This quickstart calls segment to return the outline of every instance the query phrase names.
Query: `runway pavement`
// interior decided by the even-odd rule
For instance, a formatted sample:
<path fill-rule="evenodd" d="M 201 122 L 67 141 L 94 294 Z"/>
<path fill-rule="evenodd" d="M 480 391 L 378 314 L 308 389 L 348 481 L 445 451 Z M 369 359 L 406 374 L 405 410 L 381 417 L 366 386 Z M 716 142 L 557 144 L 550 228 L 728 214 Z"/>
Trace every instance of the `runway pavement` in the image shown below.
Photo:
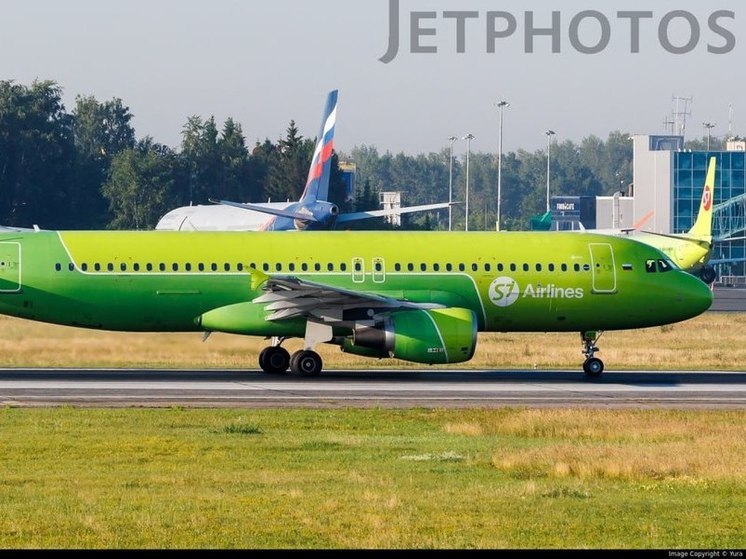
<path fill-rule="evenodd" d="M 291 376 L 272 376 L 254 372 L 195 370 L 185 371 L 144 370 L 0 369 L 0 406 L 152 407 L 331 408 L 388 408 L 549 407 L 746 409 L 746 372 L 653 372 L 608 372 L 600 379 L 587 379 L 581 372 L 553 371 L 404 370 L 326 371 L 320 378 L 308 379 Z"/>

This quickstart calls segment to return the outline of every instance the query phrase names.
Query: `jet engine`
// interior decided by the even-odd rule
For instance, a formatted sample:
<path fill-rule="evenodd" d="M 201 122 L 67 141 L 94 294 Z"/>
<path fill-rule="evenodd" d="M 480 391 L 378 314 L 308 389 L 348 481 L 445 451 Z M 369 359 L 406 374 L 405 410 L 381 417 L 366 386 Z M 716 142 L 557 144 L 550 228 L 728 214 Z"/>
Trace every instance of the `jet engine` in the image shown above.
<path fill-rule="evenodd" d="M 414 310 L 398 311 L 386 314 L 381 322 L 372 327 L 359 327 L 354 330 L 352 337 L 346 338 L 342 348 L 344 352 L 369 357 L 385 358 L 389 357 L 411 362 L 435 365 L 467 362 L 473 357 L 476 349 L 478 326 L 476 317 L 471 310 L 459 308 L 448 308 L 433 310 Z"/>

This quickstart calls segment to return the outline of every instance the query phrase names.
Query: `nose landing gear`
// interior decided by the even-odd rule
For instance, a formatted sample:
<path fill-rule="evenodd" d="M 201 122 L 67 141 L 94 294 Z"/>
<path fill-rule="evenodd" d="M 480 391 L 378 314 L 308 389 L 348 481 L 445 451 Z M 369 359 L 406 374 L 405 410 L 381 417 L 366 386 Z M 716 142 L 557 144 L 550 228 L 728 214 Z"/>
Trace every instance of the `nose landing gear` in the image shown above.
<path fill-rule="evenodd" d="M 595 354 L 600 351 L 596 344 L 603 333 L 601 332 L 583 332 L 581 335 L 583 346 L 584 346 L 583 353 L 585 355 L 586 359 L 583 365 L 583 370 L 588 377 L 594 378 L 598 378 L 603 374 L 604 368 L 604 364 L 602 360 L 595 357 Z"/>

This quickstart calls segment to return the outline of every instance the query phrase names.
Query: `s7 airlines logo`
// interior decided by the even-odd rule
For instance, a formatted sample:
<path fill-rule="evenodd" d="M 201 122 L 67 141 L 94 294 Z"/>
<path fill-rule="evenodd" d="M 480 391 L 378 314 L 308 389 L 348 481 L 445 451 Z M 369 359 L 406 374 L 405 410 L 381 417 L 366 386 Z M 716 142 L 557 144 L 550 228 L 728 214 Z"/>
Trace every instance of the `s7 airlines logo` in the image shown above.
<path fill-rule="evenodd" d="M 584 299 L 585 293 L 582 288 L 561 288 L 551 283 L 545 287 L 528 284 L 523 292 L 522 297 L 518 283 L 513 278 L 507 277 L 499 277 L 491 283 L 489 290 L 489 297 L 491 301 L 495 306 L 503 308 L 511 306 L 520 298 L 527 299 Z"/>
<path fill-rule="evenodd" d="M 520 291 L 518 284 L 514 279 L 507 277 L 500 277 L 493 281 L 489 290 L 489 296 L 492 303 L 498 307 L 508 307 L 514 304 L 519 297 Z"/>
<path fill-rule="evenodd" d="M 711 186 L 707 185 L 703 194 L 702 206 L 705 211 L 709 211 L 711 209 L 713 200 L 712 199 L 712 195 Z"/>

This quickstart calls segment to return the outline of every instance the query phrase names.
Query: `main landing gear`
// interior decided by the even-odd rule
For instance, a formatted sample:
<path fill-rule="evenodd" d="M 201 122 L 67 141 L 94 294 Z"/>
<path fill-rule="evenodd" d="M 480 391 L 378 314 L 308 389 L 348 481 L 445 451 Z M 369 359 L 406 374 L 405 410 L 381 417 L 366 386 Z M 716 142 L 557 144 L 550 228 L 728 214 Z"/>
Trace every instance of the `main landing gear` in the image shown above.
<path fill-rule="evenodd" d="M 269 374 L 287 374 L 289 369 L 291 373 L 306 377 L 315 377 L 320 375 L 323 367 L 323 363 L 321 358 L 316 352 L 308 350 L 303 350 L 295 352 L 291 357 L 288 351 L 280 346 L 286 338 L 272 338 L 272 345 L 262 350 L 259 356 L 259 365 L 263 371 Z"/>
<path fill-rule="evenodd" d="M 582 342 L 584 347 L 583 352 L 586 358 L 586 360 L 583 365 L 583 369 L 586 375 L 592 378 L 598 378 L 603 374 L 604 368 L 604 364 L 602 360 L 595 357 L 595 353 L 600 351 L 596 344 L 603 333 L 591 332 L 581 333 Z"/>

